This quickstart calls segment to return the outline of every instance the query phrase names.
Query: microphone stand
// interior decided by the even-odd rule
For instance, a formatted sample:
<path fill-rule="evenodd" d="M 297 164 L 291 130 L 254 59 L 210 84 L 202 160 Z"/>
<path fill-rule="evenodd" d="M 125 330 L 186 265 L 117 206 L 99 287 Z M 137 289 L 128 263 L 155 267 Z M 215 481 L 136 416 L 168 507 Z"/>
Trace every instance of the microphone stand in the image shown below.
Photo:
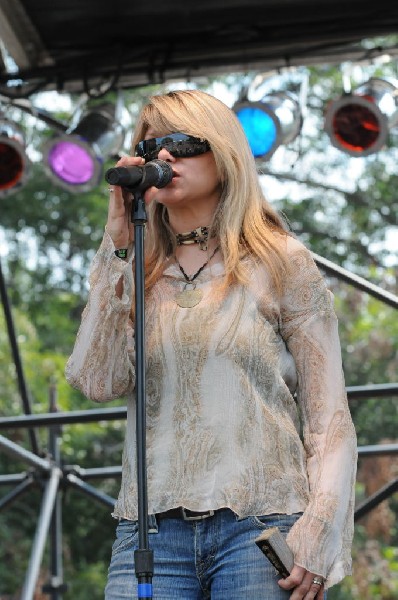
<path fill-rule="evenodd" d="M 134 228 L 135 268 L 135 327 L 136 357 L 136 442 L 137 464 L 138 523 L 139 545 L 134 554 L 135 572 L 138 582 L 138 599 L 143 600 L 152 600 L 153 552 L 149 549 L 148 530 L 148 507 L 146 453 L 146 410 L 145 309 L 144 230 L 147 218 L 143 194 L 150 186 L 165 187 L 173 179 L 173 171 L 169 164 L 164 161 L 155 159 L 142 167 L 135 166 L 130 168 L 120 167 L 109 169 L 104 176 L 108 183 L 121 186 L 133 194 L 133 203 L 131 217 Z"/>
<path fill-rule="evenodd" d="M 145 204 L 142 191 L 138 188 L 133 193 L 132 221 L 134 225 L 135 271 L 135 331 L 136 353 L 136 433 L 137 463 L 138 513 L 138 525 L 139 545 L 134 554 L 135 572 L 138 582 L 138 599 L 143 600 L 152 600 L 153 552 L 149 549 L 148 530 L 148 505 L 146 459 L 146 388 L 145 365 L 145 299 L 144 295 L 145 281 L 144 252 L 144 230 L 147 219 Z"/>

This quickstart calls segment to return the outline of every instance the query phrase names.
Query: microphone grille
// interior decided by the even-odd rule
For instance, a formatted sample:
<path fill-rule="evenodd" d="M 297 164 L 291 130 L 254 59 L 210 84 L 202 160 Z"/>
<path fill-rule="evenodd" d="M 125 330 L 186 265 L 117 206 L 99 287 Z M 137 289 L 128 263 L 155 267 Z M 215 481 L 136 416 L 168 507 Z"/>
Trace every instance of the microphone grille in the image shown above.
<path fill-rule="evenodd" d="M 147 165 L 151 164 L 155 165 L 159 175 L 159 179 L 155 186 L 158 188 L 162 188 L 169 184 L 172 180 L 173 176 L 173 172 L 172 168 L 169 163 L 165 161 L 157 159 L 152 160 Z"/>

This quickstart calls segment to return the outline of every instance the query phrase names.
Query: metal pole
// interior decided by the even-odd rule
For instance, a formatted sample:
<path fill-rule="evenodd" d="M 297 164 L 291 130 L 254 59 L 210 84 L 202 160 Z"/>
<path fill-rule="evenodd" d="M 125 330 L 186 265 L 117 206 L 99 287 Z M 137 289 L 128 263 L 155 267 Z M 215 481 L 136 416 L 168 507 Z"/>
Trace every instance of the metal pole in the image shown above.
<path fill-rule="evenodd" d="M 349 400 L 354 399 L 363 399 L 375 397 L 380 398 L 385 397 L 389 397 L 398 395 L 398 383 L 387 383 L 385 384 L 376 384 L 360 386 L 352 386 L 346 388 L 347 394 Z"/>
<path fill-rule="evenodd" d="M 0 417 L 0 429 L 6 429 L 19 427 L 23 428 L 30 427 L 48 426 L 58 424 L 71 424 L 115 420 L 125 420 L 127 415 L 127 411 L 126 407 L 114 407 L 106 409 L 93 409 L 77 411 L 72 411 L 61 413 L 45 413 L 30 415 L 24 415 L 16 417 Z"/>
<path fill-rule="evenodd" d="M 33 466 L 38 468 L 46 472 L 50 472 L 51 468 L 49 461 L 43 459 L 37 456 L 31 452 L 25 449 L 4 437 L 5 436 L 0 435 L 0 448 L 3 448 L 6 453 L 15 457 L 20 458 Z"/>
<path fill-rule="evenodd" d="M 33 543 L 31 551 L 30 559 L 21 596 L 21 600 L 33 600 L 43 554 L 46 540 L 49 529 L 51 518 L 57 495 L 58 487 L 62 473 L 58 467 L 54 467 L 47 482 L 43 498 L 41 510 L 37 524 L 35 537 Z"/>
<path fill-rule="evenodd" d="M 22 482 L 17 486 L 10 492 L 0 499 L 0 510 L 5 508 L 29 489 L 33 485 L 34 481 L 33 477 L 29 476 Z"/>
<path fill-rule="evenodd" d="M 62 596 L 62 592 L 67 590 L 63 580 L 62 534 L 62 502 L 61 491 L 59 490 L 55 499 L 54 508 L 52 515 L 50 529 L 50 553 L 51 581 L 48 585 L 43 586 L 43 591 L 50 594 L 52 600 L 59 600 Z M 54 425 L 49 428 L 49 447 L 50 453 L 55 464 L 59 468 L 61 468 L 60 439 L 61 427 Z M 57 412 L 57 408 L 56 387 L 52 382 L 49 389 L 49 402 L 50 412 L 54 413 Z"/>
<path fill-rule="evenodd" d="M 383 289 L 379 286 L 373 284 L 361 277 L 339 266 L 325 258 L 313 252 L 312 251 L 312 256 L 319 267 L 339 279 L 348 283 L 358 289 L 365 292 L 386 304 L 398 310 L 398 296 L 395 295 Z"/>
<path fill-rule="evenodd" d="M 63 470 L 66 471 L 77 476 L 82 480 L 93 479 L 103 479 L 110 478 L 112 479 L 120 477 L 122 473 L 122 466 L 110 467 L 86 468 L 82 468 L 77 465 L 66 465 Z"/>
<path fill-rule="evenodd" d="M 392 455 L 398 453 L 398 444 L 380 444 L 378 445 L 374 445 L 362 446 L 358 447 L 358 453 L 359 457 L 379 456 L 384 455 Z"/>
<path fill-rule="evenodd" d="M 79 478 L 76 475 L 70 474 L 66 476 L 66 481 L 72 486 L 78 489 L 82 492 L 91 497 L 94 498 L 100 502 L 113 509 L 115 504 L 115 499 L 107 494 L 84 482 Z"/>
<path fill-rule="evenodd" d="M 30 400 L 25 378 L 17 341 L 10 304 L 1 265 L 1 258 L 0 261 L 0 294 L 3 306 L 10 344 L 17 375 L 19 389 L 25 414 L 30 414 L 32 413 Z M 29 429 L 29 436 L 32 450 L 35 454 L 39 454 L 39 448 L 36 433 L 33 429 Z"/>
<path fill-rule="evenodd" d="M 390 482 L 381 488 L 376 492 L 368 498 L 360 505 L 356 509 L 354 515 L 354 520 L 357 521 L 368 513 L 383 501 L 389 497 L 398 490 L 398 477 L 396 479 Z"/>
<path fill-rule="evenodd" d="M 23 473 L 16 474 L 0 475 L 0 485 L 8 485 L 16 483 L 20 483 L 24 481 L 27 477 L 28 474 L 25 472 L 21 472 Z"/>

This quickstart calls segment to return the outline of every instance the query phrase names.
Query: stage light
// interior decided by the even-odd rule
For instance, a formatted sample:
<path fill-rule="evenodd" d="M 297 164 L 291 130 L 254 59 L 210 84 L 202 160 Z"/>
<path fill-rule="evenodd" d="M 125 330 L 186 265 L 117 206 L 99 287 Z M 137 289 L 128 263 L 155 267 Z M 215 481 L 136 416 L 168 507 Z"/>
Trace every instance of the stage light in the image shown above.
<path fill-rule="evenodd" d="M 28 163 L 25 151 L 24 135 L 21 129 L 14 123 L 8 119 L 0 115 L 0 195 L 2 197 L 15 192 L 25 183 L 28 176 Z"/>
<path fill-rule="evenodd" d="M 331 102 L 326 109 L 325 118 L 325 129 L 330 138 L 332 145 L 352 156 L 360 157 L 369 155 L 377 152 L 385 145 L 390 129 L 398 125 L 398 87 L 391 82 L 378 78 L 372 78 L 367 82 L 351 92 Z"/>
<path fill-rule="evenodd" d="M 269 159 L 279 146 L 288 144 L 296 138 L 302 128 L 302 116 L 299 103 L 289 92 L 276 92 L 266 96 L 260 101 L 252 102 L 247 100 L 236 103 L 233 108 L 247 136 L 254 158 Z"/>
<path fill-rule="evenodd" d="M 44 165 L 48 174 L 55 183 L 71 192 L 75 193 L 88 191 L 95 187 L 101 180 L 104 161 L 112 155 L 116 155 L 122 146 L 124 137 L 124 129 L 116 119 L 114 106 L 108 103 L 96 107 L 86 112 L 78 124 L 65 132 L 50 139 L 43 147 L 43 153 Z"/>

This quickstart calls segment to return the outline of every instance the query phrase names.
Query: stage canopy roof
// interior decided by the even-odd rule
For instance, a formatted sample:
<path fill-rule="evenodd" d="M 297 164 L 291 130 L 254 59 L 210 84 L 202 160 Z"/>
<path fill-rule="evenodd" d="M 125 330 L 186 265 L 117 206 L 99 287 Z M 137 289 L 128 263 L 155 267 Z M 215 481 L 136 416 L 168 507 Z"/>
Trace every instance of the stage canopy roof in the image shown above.
<path fill-rule="evenodd" d="M 188 79 L 236 71 L 280 69 L 290 66 L 363 60 L 370 59 L 384 51 L 375 41 L 369 44 L 362 41 L 398 33 L 398 2 L 394 0 L 200 0 L 146 0 L 142 1 L 98 0 L 0 0 L 0 39 L 6 49 L 0 62 L 0 93 L 11 93 L 10 82 L 18 79 L 23 82 L 20 89 L 12 88 L 12 92 L 27 95 L 37 91 L 56 89 L 68 92 L 81 92 L 90 88 L 111 86 L 122 88 L 150 85 L 172 79 Z M 20 71 L 11 73 L 13 65 L 6 55 L 11 56 Z M 398 53 L 393 44 L 388 53 Z"/>

